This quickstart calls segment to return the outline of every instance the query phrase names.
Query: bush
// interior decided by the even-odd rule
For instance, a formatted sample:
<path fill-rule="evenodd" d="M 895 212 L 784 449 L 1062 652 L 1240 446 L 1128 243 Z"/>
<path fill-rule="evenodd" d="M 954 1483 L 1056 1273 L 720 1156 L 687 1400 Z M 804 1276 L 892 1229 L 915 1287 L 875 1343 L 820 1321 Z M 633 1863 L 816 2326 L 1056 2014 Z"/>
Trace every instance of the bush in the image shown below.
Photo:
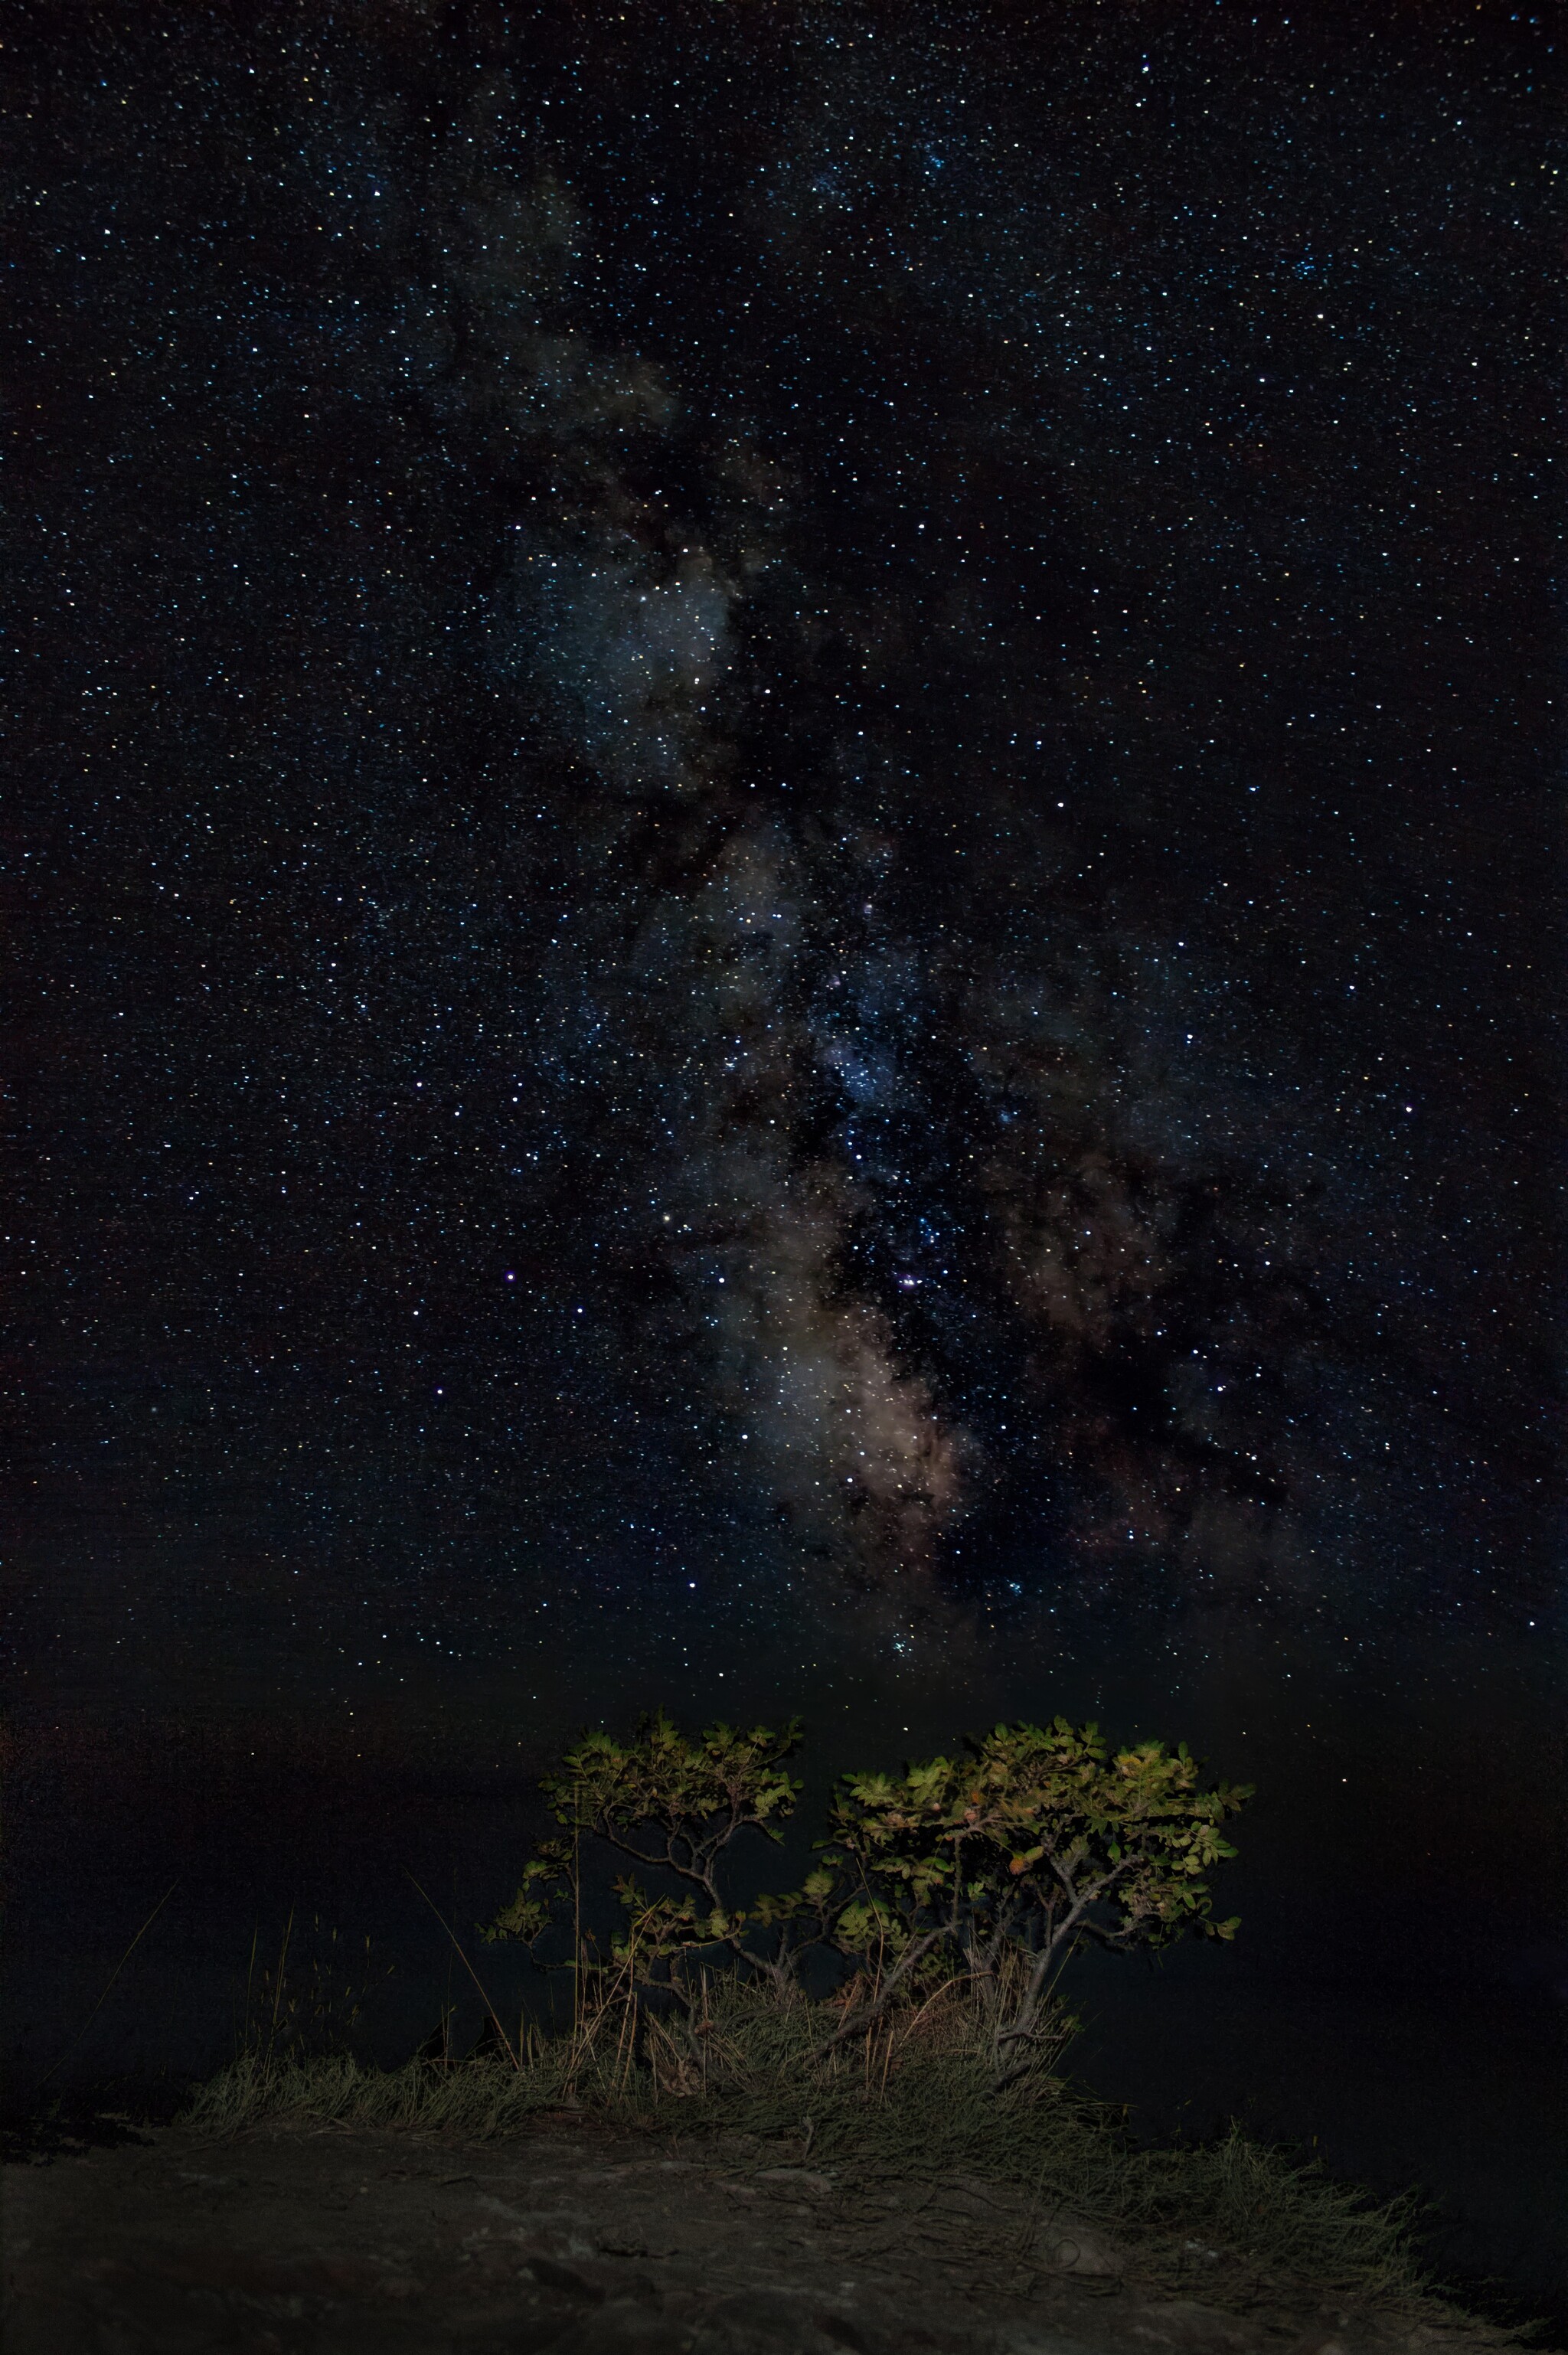
<path fill-rule="evenodd" d="M 832 1958 L 842 1980 L 832 2019 L 816 2031 L 819 2055 L 869 2034 L 892 2009 L 920 2006 L 944 1987 L 963 1985 L 987 2021 L 990 2081 L 997 2093 L 1030 2069 L 1056 2035 L 1051 1996 L 1063 1966 L 1086 1939 L 1123 1951 L 1160 1947 L 1190 1932 L 1230 1940 L 1237 1921 L 1214 1921 L 1206 1873 L 1233 1852 L 1220 1828 L 1251 1794 L 1243 1786 L 1203 1785 L 1198 1761 L 1152 1742 L 1112 1753 L 1095 1726 L 1007 1724 L 966 1743 L 967 1755 L 910 1764 L 899 1774 L 852 1773 L 834 1791 L 818 1864 L 798 1888 L 739 1905 L 724 1884 L 741 1842 L 752 1832 L 776 1842 L 801 1794 L 785 1764 L 799 1747 L 799 1723 L 740 1732 L 720 1723 L 688 1739 L 662 1712 L 644 1719 L 631 1742 L 586 1734 L 544 1785 L 561 1833 L 539 1842 L 517 1894 L 485 1935 L 522 1938 L 541 1959 L 570 1921 L 574 2023 L 614 2001 L 635 2011 L 634 2040 L 668 2034 L 665 2013 L 694 2015 L 705 1974 L 717 1965 L 782 1997 L 800 1988 L 803 1958 L 813 1949 Z M 626 1925 L 603 1958 L 583 1929 L 585 1844 L 669 1878 L 675 1893 L 652 1892 L 632 1873 L 613 1880 Z"/>

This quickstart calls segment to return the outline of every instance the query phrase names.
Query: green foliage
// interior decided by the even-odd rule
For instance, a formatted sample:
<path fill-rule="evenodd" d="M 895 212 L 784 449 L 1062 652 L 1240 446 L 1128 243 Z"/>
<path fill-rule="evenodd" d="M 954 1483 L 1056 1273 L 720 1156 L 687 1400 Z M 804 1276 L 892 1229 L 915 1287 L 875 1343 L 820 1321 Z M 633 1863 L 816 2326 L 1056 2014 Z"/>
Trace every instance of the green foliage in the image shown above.
<path fill-rule="evenodd" d="M 820 1862 L 798 1889 L 738 1905 L 722 1883 L 737 1844 L 748 1831 L 777 1840 L 802 1789 L 785 1767 L 799 1745 L 799 1724 L 738 1732 L 720 1723 L 688 1739 L 662 1712 L 645 1719 L 629 1744 L 598 1732 L 583 1736 L 544 1785 L 561 1833 L 540 1842 L 514 1900 L 485 1934 L 539 1942 L 571 1917 L 580 2013 L 590 1974 L 622 1974 L 634 1998 L 656 1990 L 689 2010 L 697 1969 L 719 1955 L 743 1976 L 795 1986 L 802 1955 L 813 1945 L 837 1955 L 849 1982 L 822 2049 L 861 2036 L 893 2006 L 919 2002 L 955 1977 L 973 1987 L 990 2022 L 992 2070 L 998 2089 L 1032 2066 L 1051 2031 L 1050 1994 L 1061 1967 L 1085 1938 L 1116 1949 L 1157 1948 L 1189 1932 L 1230 1939 L 1237 1923 L 1213 1920 L 1207 1872 L 1234 1853 L 1220 1828 L 1250 1794 L 1242 1786 L 1205 1785 L 1189 1751 L 1150 1742 L 1113 1753 L 1094 1725 L 1003 1725 L 967 1744 L 967 1755 L 846 1776 L 833 1796 Z M 653 1893 L 633 1874 L 613 1883 L 626 1921 L 606 1961 L 593 1955 L 582 1929 L 583 1838 L 677 1882 L 676 1894 Z"/>
<path fill-rule="evenodd" d="M 1206 1873 L 1234 1852 L 1220 1828 L 1251 1794 L 1244 1786 L 1202 1786 L 1200 1767 L 1183 1743 L 1173 1753 L 1153 1741 L 1112 1753 L 1094 1724 L 1075 1728 L 1060 1716 L 1048 1727 L 1002 1724 L 969 1744 L 966 1758 L 940 1757 L 907 1767 L 901 1774 L 850 1774 L 834 1795 L 825 1862 L 854 1891 L 837 1914 L 837 1944 L 875 1947 L 877 1987 L 839 2032 L 850 2032 L 935 1956 L 973 1978 L 994 2012 L 998 2081 L 1023 2064 L 1048 1986 L 1083 1940 L 1122 1950 L 1158 1948 L 1190 1932 L 1231 1940 L 1237 1920 L 1214 1921 Z M 1005 1960 L 1026 1956 L 1028 1968 L 1003 1975 Z"/>
<path fill-rule="evenodd" d="M 688 1739 L 662 1710 L 643 1719 L 628 1744 L 598 1732 L 586 1733 L 542 1785 L 563 1835 L 539 1842 L 515 1898 L 485 1932 L 486 1938 L 518 1937 L 534 1946 L 569 1914 L 573 1923 L 573 1962 L 581 1977 L 590 1964 L 581 1922 L 581 1852 L 584 1834 L 642 1868 L 662 1870 L 681 1885 L 676 1896 L 652 1895 L 634 1875 L 620 1875 L 613 1882 L 627 1924 L 611 1947 L 613 1966 L 625 1969 L 635 1986 L 658 1986 L 684 2004 L 692 1993 L 684 1964 L 705 1950 L 724 1949 L 733 1966 L 751 1971 L 787 1968 L 786 1916 L 773 1901 L 752 1914 L 729 1902 L 719 1881 L 721 1863 L 748 1831 L 777 1841 L 801 1791 L 784 1764 L 799 1746 L 799 1721 L 741 1732 L 720 1722 Z M 758 1950 L 756 1929 L 772 1934 L 772 1952 Z"/>

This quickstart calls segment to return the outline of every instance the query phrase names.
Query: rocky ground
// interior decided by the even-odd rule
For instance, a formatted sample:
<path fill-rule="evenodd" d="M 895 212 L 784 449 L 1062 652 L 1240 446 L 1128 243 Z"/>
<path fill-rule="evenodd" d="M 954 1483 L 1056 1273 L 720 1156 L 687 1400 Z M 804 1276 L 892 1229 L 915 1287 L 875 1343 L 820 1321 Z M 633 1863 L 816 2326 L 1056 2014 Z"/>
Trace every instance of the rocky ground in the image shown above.
<path fill-rule="evenodd" d="M 136 2142 L 5 2168 L 5 2355 L 1474 2355 L 1509 2344 L 1498 2331 L 1372 2316 L 1242 2276 L 1233 2262 L 1193 2246 L 1189 2294 L 1174 2296 L 1102 2234 L 1008 2188 L 968 2178 L 925 2185 L 844 2179 L 752 2141 L 632 2137 L 565 2117 L 509 2142 L 464 2145 L 404 2133 L 252 2128 L 226 2142 L 168 2127 Z"/>

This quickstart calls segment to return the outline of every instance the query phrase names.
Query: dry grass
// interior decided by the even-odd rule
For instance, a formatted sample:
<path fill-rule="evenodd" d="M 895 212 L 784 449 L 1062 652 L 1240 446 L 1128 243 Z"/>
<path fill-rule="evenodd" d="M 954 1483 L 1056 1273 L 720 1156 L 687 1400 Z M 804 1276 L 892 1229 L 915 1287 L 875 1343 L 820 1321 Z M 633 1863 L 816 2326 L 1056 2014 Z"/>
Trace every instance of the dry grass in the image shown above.
<path fill-rule="evenodd" d="M 1191 2277 L 1194 2243 L 1213 2254 L 1212 2295 L 1274 2283 L 1435 2318 L 1442 2310 L 1419 2264 L 1414 2202 L 1381 2203 L 1330 2179 L 1318 2165 L 1254 2142 L 1235 2128 L 1212 2144 L 1146 2150 L 1128 2137 L 1120 2114 L 1076 2091 L 1057 2071 L 1073 2024 L 1059 2012 L 1026 2077 L 998 2094 L 992 2088 L 987 2022 L 962 1986 L 949 1987 L 824 2056 L 825 2007 L 714 1980 L 700 1984 L 689 2011 L 652 2015 L 608 1974 L 587 1985 L 575 2028 L 549 2041 L 528 2030 L 465 2062 L 417 2060 L 391 2071 L 367 2067 L 349 2057 L 305 2058 L 251 2049 L 195 2094 L 186 2124 L 221 2136 L 255 2124 L 413 2129 L 475 2139 L 511 2136 L 545 2114 L 576 2109 L 630 2130 L 748 2136 L 836 2172 L 848 2186 L 914 2184 L 956 2174 L 990 2179 L 1099 2224 L 1135 2252 L 1146 2271 Z"/>

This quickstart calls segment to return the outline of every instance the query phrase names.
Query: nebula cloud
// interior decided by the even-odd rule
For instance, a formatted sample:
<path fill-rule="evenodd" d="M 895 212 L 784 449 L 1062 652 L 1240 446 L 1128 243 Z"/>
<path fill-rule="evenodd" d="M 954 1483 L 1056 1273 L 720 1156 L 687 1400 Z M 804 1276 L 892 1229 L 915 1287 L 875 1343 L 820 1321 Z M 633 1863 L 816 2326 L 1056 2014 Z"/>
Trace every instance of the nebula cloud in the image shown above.
<path fill-rule="evenodd" d="M 475 352 L 464 393 L 497 463 L 531 485 L 511 527 L 491 657 L 569 768 L 574 832 L 600 847 L 622 947 L 604 946 L 664 1010 L 656 1039 L 641 1011 L 594 1019 L 584 1085 L 635 1064 L 650 1077 L 624 1149 L 641 1157 L 692 1377 L 731 1435 L 738 1475 L 770 1505 L 785 1542 L 865 1596 L 935 1594 L 946 1545 L 1021 1444 L 1068 1543 L 1089 1566 L 1198 1550 L 1241 1578 L 1283 1575 L 1290 1501 L 1307 1476 L 1264 1433 L 1236 1359 L 1280 1360 L 1256 1322 L 1285 1318 L 1292 1278 L 1232 1248 L 1258 1217 L 1191 1130 L 1136 1138 L 1123 1100 L 1158 1103 L 1165 1082 L 1147 1034 L 1134 1088 L 1126 1041 L 1141 1035 L 1103 978 L 1115 947 L 1092 918 L 1067 931 L 1049 906 L 1051 835 L 1023 805 L 1034 905 L 1018 903 L 1018 873 L 991 879 L 1010 913 L 999 925 L 975 906 L 980 879 L 911 885 L 909 826 L 886 824 L 888 742 L 837 695 L 805 790 L 759 792 L 755 770 L 787 773 L 798 756 L 770 749 L 769 715 L 821 697 L 825 661 L 860 645 L 860 668 L 918 658 L 917 605 L 888 592 L 874 610 L 811 573 L 782 479 L 733 420 L 715 432 L 666 373 L 552 325 L 552 293 L 587 239 L 558 174 L 453 208 L 485 261 L 462 265 Z M 986 1351 L 1012 1368 L 1007 1398 L 976 1376 Z M 785 668 L 777 699 L 752 649 L 763 636 Z M 563 991 L 584 934 L 553 953 Z"/>

